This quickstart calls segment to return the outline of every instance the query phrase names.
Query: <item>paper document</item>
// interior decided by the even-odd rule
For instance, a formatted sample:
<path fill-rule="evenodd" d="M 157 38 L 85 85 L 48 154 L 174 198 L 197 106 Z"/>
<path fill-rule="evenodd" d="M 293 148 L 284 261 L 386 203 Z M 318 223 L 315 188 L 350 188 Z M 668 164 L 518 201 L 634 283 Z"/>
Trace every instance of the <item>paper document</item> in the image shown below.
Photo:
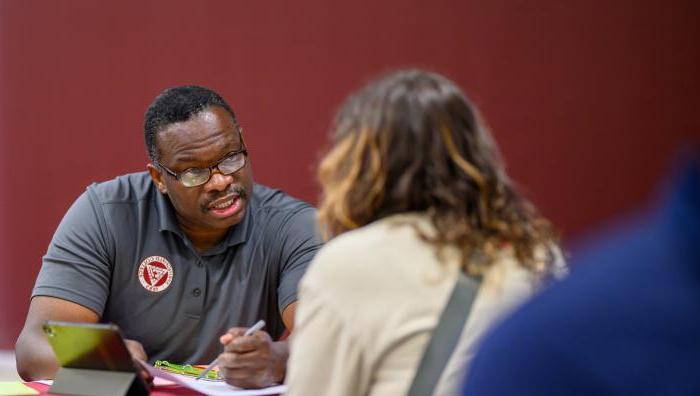
<path fill-rule="evenodd" d="M 35 382 L 51 386 L 51 384 L 52 386 L 54 381 L 52 380 L 36 380 L 38 381 L 33 381 Z"/>
<path fill-rule="evenodd" d="M 154 383 L 159 384 L 155 379 L 167 380 L 194 390 L 207 395 L 218 396 L 250 396 L 283 394 L 286 390 L 286 385 L 280 385 L 259 389 L 246 389 L 240 388 L 227 384 L 225 381 L 197 380 L 191 377 L 169 373 L 158 369 L 144 362 L 142 365 L 154 378 Z"/>

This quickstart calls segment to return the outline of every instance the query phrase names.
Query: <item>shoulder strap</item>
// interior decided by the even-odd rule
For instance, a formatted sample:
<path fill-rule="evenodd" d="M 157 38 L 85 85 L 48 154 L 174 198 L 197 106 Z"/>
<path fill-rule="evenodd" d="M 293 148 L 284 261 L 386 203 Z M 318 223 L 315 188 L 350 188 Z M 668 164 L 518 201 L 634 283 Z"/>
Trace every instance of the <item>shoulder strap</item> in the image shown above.
<path fill-rule="evenodd" d="M 451 295 L 439 319 L 437 326 L 434 331 L 423 355 L 408 393 L 407 396 L 422 396 L 431 395 L 449 359 L 457 344 L 479 287 L 479 281 L 468 277 L 461 270 L 459 276 Z"/>

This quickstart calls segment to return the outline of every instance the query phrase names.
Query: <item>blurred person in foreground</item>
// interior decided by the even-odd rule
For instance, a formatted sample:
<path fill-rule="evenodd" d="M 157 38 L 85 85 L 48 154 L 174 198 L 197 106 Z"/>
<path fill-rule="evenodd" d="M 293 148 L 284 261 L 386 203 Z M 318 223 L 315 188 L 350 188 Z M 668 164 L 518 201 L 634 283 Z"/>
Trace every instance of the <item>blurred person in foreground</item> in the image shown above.
<path fill-rule="evenodd" d="M 599 234 L 580 250 L 574 250 L 570 276 L 546 291 L 516 312 L 486 338 L 467 377 L 465 395 L 694 395 L 700 394 L 700 252 L 700 150 L 685 156 L 685 165 L 675 174 L 660 203 L 650 211 L 644 211 Z"/>
<path fill-rule="evenodd" d="M 465 96 L 456 85 L 441 76 L 417 70 L 396 72 L 368 85 L 348 100 L 337 116 L 332 131 L 332 148 L 320 163 L 319 176 L 323 192 L 318 214 L 321 231 L 330 242 L 318 253 L 302 281 L 289 362 L 288 395 L 405 395 L 438 319 L 457 280 L 459 271 L 483 279 L 459 342 L 437 386 L 436 395 L 457 393 L 464 371 L 483 332 L 504 313 L 531 295 L 544 278 L 553 271 L 557 247 L 553 229 L 516 190 L 506 175 L 495 144 Z"/>

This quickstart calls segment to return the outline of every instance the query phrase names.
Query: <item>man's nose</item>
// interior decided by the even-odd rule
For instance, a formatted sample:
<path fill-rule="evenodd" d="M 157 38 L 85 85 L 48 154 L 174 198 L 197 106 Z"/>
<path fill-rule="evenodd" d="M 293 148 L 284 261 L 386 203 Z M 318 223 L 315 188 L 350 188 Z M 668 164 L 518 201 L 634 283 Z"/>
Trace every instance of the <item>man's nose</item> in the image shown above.
<path fill-rule="evenodd" d="M 221 174 L 218 170 L 214 170 L 211 175 L 210 179 L 205 185 L 205 189 L 209 191 L 224 191 L 233 181 L 233 174 L 227 175 Z"/>

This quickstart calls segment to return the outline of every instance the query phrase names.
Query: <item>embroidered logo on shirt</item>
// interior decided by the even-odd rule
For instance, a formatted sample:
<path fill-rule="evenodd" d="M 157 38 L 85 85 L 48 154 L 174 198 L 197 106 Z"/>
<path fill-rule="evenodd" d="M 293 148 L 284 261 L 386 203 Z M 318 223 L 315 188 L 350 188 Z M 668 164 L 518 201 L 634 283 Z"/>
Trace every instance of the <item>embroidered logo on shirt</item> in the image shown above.
<path fill-rule="evenodd" d="M 142 286 L 147 290 L 153 292 L 160 292 L 168 288 L 172 281 L 174 272 L 168 260 L 160 256 L 150 256 L 141 262 L 138 271 L 139 280 Z"/>

